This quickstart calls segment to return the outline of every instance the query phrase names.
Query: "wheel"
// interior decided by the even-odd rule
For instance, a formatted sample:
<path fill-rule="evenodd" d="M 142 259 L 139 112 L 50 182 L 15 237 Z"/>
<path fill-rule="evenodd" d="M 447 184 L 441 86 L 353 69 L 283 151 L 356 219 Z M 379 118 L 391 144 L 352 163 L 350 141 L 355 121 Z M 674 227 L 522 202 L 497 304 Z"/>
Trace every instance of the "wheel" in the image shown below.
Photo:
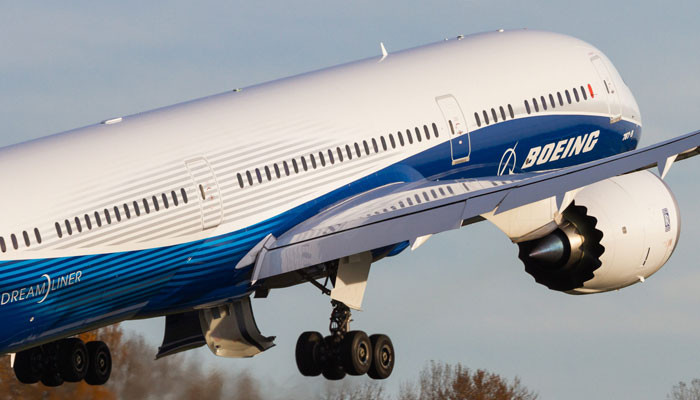
<path fill-rule="evenodd" d="M 368 371 L 368 376 L 374 379 L 385 379 L 389 377 L 393 370 L 395 359 L 395 355 L 393 345 L 388 336 L 381 334 L 376 334 L 369 337 L 372 349 L 372 360 L 371 365 Z"/>
<path fill-rule="evenodd" d="M 78 382 L 83 380 L 87 373 L 89 364 L 87 348 L 82 340 L 78 338 L 69 338 L 61 340 L 58 344 L 58 357 L 57 362 L 58 370 L 65 381 L 70 382 Z"/>
<path fill-rule="evenodd" d="M 370 367 L 372 359 L 372 346 L 366 333 L 362 331 L 350 331 L 345 336 L 341 344 L 341 357 L 343 367 L 347 374 L 357 376 L 366 374 Z"/>
<path fill-rule="evenodd" d="M 41 379 L 43 367 L 42 362 L 42 350 L 38 347 L 22 351 L 16 354 L 13 368 L 18 381 L 24 384 L 32 384 L 37 383 Z"/>
<path fill-rule="evenodd" d="M 43 372 L 41 379 L 42 384 L 48 387 L 55 387 L 59 386 L 63 384 L 64 380 L 59 372 L 56 368 L 52 367 L 47 367 Z"/>
<path fill-rule="evenodd" d="M 325 336 L 323 346 L 321 349 L 320 359 L 321 371 L 324 377 L 329 380 L 340 380 L 347 376 L 338 356 L 339 344 L 333 336 Z"/>
<path fill-rule="evenodd" d="M 90 341 L 86 345 L 88 356 L 88 367 L 85 379 L 86 383 L 93 385 L 102 385 L 106 383 L 110 377 L 112 366 L 111 354 L 107 345 L 101 341 Z"/>
<path fill-rule="evenodd" d="M 318 352 L 323 340 L 323 336 L 318 332 L 304 332 L 298 338 L 296 346 L 295 354 L 297 366 L 301 374 L 305 376 L 317 376 L 321 374 L 321 369 L 318 362 Z"/>

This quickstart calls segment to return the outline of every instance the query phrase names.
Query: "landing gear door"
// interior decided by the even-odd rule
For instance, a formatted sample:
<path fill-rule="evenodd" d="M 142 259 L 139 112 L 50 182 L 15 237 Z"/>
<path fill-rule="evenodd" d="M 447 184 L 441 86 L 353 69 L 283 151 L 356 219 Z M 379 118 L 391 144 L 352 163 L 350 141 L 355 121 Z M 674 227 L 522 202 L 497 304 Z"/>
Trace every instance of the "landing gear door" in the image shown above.
<path fill-rule="evenodd" d="M 468 131 L 466 121 L 457 100 L 451 94 L 436 97 L 436 101 L 441 111 L 446 123 L 450 137 L 452 160 L 452 165 L 469 161 L 471 148 L 470 145 L 470 135 Z"/>
<path fill-rule="evenodd" d="M 194 191 L 200 204 L 202 227 L 203 230 L 214 228 L 222 222 L 223 217 L 221 193 L 219 186 L 213 171 L 207 160 L 203 156 L 186 161 L 185 163 L 193 182 Z"/>
<path fill-rule="evenodd" d="M 598 55 L 595 55 L 590 59 L 596 71 L 602 82 L 604 92 L 603 95 L 606 99 L 610 116 L 610 123 L 614 123 L 621 120 L 622 114 L 621 105 L 618 92 L 616 88 L 615 84 L 607 67 L 603 61 Z"/>

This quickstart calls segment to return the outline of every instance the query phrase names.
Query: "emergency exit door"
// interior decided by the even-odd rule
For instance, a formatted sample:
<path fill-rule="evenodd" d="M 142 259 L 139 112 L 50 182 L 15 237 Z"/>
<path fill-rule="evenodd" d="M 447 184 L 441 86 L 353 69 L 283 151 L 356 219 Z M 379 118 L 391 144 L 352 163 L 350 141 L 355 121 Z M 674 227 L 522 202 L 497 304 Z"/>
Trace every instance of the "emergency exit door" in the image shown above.
<path fill-rule="evenodd" d="M 469 161 L 471 149 L 470 138 L 465 118 L 457 101 L 453 95 L 448 94 L 436 98 L 436 101 L 443 115 L 450 137 L 452 160 L 452 165 Z"/>
<path fill-rule="evenodd" d="M 597 54 L 591 58 L 591 61 L 596 71 L 602 82 L 604 92 L 602 94 L 605 98 L 608 105 L 608 109 L 610 116 L 610 123 L 614 123 L 622 119 L 622 110 L 618 92 L 616 88 L 615 84 L 607 67 L 601 58 Z M 600 95 L 598 92 L 596 95 Z"/>
<path fill-rule="evenodd" d="M 185 163 L 193 183 L 195 193 L 200 204 L 202 228 L 204 230 L 213 228 L 219 225 L 223 220 L 222 202 L 220 189 L 213 170 L 207 160 L 203 156 L 186 161 Z"/>

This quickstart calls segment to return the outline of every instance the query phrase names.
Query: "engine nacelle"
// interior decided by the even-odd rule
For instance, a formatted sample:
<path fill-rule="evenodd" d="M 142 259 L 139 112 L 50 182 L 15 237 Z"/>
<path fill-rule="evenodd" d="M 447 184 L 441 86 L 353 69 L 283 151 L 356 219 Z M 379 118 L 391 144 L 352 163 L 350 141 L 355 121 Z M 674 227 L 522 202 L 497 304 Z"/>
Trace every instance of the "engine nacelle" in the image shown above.
<path fill-rule="evenodd" d="M 608 179 L 583 188 L 575 197 L 574 201 L 563 213 L 563 218 L 557 229 L 542 238 L 518 243 L 520 249 L 519 258 L 524 262 L 526 271 L 532 275 L 536 281 L 552 289 L 573 294 L 589 294 L 619 289 L 643 281 L 662 267 L 675 249 L 680 233 L 680 217 L 676 200 L 666 184 L 652 172 L 642 171 Z"/>

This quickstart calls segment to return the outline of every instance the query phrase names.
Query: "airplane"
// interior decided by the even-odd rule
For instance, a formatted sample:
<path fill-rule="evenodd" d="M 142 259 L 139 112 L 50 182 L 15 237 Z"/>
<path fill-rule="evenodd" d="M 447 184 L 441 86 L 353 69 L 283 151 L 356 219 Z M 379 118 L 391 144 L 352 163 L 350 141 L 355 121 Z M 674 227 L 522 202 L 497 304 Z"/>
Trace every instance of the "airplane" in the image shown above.
<path fill-rule="evenodd" d="M 113 366 L 108 345 L 100 341 L 85 343 L 75 335 L 122 321 L 165 316 L 165 334 L 156 359 L 205 345 L 218 357 L 252 357 L 274 346 L 274 337 L 263 336 L 256 324 L 250 298 L 265 298 L 271 290 L 309 283 L 331 299 L 330 333 L 302 332 L 294 352 L 300 374 L 336 380 L 354 374 L 382 380 L 392 375 L 396 354 L 389 336 L 350 329 L 351 310 L 361 310 L 371 264 L 421 246 L 435 234 L 483 221 L 492 222 L 516 244 L 526 272 L 549 289 L 570 294 L 591 294 L 620 289 L 647 279 L 667 262 L 678 242 L 681 219 L 675 198 L 663 179 L 674 163 L 700 154 L 700 130 L 644 148 L 637 148 L 642 134 L 641 114 L 633 94 L 608 58 L 592 44 L 561 34 L 530 30 L 502 30 L 455 38 L 390 54 L 382 43 L 379 56 L 232 91 L 139 114 L 111 118 L 96 124 L 0 149 L 0 167 L 8 191 L 0 202 L 0 354 L 9 354 L 17 380 L 26 384 L 39 383 L 51 387 L 80 380 L 96 386 L 108 381 Z"/>

